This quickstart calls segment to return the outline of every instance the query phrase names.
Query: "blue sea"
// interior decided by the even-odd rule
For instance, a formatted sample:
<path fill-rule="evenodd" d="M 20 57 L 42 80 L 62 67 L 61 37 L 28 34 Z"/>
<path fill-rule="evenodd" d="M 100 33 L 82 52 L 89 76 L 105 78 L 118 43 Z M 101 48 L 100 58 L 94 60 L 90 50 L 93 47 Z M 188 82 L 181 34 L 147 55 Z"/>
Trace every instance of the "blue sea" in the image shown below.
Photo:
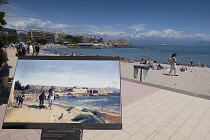
<path fill-rule="evenodd" d="M 149 57 L 154 60 L 155 60 L 159 63 L 166 63 L 168 62 L 168 58 L 170 58 L 173 53 L 177 53 L 177 57 L 181 63 L 182 64 L 188 65 L 190 62 L 190 60 L 193 60 L 193 65 L 196 65 L 197 62 L 200 62 L 200 64 L 206 64 L 206 66 L 210 67 L 210 46 L 192 46 L 172 45 L 165 45 L 167 46 L 159 45 L 134 45 L 130 46 L 135 48 L 114 48 L 94 49 L 80 49 L 62 48 L 48 49 L 44 49 L 44 51 L 54 52 L 70 54 L 69 53 L 75 52 L 83 54 L 87 56 L 97 56 L 95 55 L 104 56 L 119 56 L 126 59 L 134 59 L 134 61 L 137 57 L 139 60 L 143 58 L 145 59 L 143 60 L 148 60 Z"/>
<path fill-rule="evenodd" d="M 120 111 L 120 94 L 118 93 L 115 94 L 112 94 L 112 96 L 82 96 L 76 97 L 64 96 L 59 99 L 55 98 L 57 99 L 53 102 L 55 102 L 68 105 L 71 106 L 76 106 L 83 107 L 89 109 L 99 109 L 110 110 Z"/>

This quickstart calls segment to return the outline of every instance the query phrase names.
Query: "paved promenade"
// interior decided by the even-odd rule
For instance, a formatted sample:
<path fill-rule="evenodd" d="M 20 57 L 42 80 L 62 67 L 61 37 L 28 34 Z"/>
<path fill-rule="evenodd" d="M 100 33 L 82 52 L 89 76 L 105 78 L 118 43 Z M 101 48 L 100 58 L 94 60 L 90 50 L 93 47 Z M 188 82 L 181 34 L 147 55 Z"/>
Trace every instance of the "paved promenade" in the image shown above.
<path fill-rule="evenodd" d="M 122 100 L 123 130 L 84 130 L 83 135 L 83 140 L 210 140 L 210 100 L 204 98 L 200 98 L 188 95 L 184 92 L 177 90 L 161 87 L 148 85 L 142 82 L 134 81 L 122 78 L 121 82 L 122 86 Z M 25 140 L 39 140 L 41 135 L 41 130 L 4 130 L 0 129 L 0 140 L 14 140 L 18 139 Z M 2 125 L 6 105 L 2 105 L 0 108 L 0 121 Z"/>

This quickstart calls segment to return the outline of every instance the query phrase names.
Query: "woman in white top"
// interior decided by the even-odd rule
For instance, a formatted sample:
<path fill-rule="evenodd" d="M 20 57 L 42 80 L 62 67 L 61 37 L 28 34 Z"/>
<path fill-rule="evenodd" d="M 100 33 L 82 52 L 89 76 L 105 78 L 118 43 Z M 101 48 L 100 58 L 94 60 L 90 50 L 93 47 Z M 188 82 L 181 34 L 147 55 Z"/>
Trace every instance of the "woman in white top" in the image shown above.
<path fill-rule="evenodd" d="M 28 46 L 27 51 L 30 56 L 32 55 L 33 57 L 34 53 L 34 47 L 30 41 L 26 44 L 28 45 L 27 48 Z"/>
<path fill-rule="evenodd" d="M 177 75 L 176 75 L 176 71 L 177 67 L 176 69 L 176 63 L 178 63 L 176 58 L 177 54 L 172 54 L 172 56 L 170 60 L 169 59 L 169 63 L 171 67 L 169 74 L 169 76 L 172 76 L 172 72 L 174 69 L 174 76 L 179 76 Z"/>

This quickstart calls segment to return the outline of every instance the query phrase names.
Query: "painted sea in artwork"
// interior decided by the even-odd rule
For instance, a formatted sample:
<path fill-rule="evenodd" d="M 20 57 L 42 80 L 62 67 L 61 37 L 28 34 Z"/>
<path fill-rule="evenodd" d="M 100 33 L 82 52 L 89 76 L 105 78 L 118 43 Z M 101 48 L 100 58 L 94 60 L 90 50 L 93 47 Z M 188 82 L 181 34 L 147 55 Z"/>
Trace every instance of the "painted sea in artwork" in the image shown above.
<path fill-rule="evenodd" d="M 56 99 L 55 101 L 56 103 L 60 103 L 68 105 L 78 106 L 85 107 L 93 109 L 99 109 L 107 110 L 120 111 L 120 94 L 118 93 L 112 93 L 112 95 L 106 96 L 82 96 L 74 98 L 73 96 L 73 98 L 69 96 L 64 96 L 59 99 Z"/>

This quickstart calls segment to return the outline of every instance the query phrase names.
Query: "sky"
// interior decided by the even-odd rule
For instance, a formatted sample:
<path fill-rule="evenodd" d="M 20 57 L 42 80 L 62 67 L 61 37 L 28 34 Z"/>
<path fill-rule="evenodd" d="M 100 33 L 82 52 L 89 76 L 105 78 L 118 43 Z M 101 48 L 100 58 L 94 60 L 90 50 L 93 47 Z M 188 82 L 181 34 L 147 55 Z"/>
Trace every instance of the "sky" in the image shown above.
<path fill-rule="evenodd" d="M 113 61 L 81 60 L 18 60 L 15 75 L 15 81 L 19 80 L 22 86 L 31 85 L 38 85 L 55 86 L 71 87 L 78 86 L 94 88 L 99 88 L 112 87 L 120 89 L 120 78 L 119 61 Z"/>
<path fill-rule="evenodd" d="M 10 4 L 5 4 L 0 6 L 0 10 L 6 12 L 6 19 L 8 23 L 5 27 L 28 30 L 32 29 L 36 29 L 48 31 L 54 31 L 65 32 L 68 34 L 76 35 L 80 34 L 89 37 L 101 37 L 105 39 L 117 39 L 124 38 L 132 42 L 140 43 L 149 41 L 156 42 L 171 42 L 175 40 L 181 42 L 193 42 L 197 41 L 204 42 L 210 42 L 210 14 L 209 9 L 210 5 L 210 1 L 206 0 L 67 0 L 17 0 L 9 0 Z"/>

